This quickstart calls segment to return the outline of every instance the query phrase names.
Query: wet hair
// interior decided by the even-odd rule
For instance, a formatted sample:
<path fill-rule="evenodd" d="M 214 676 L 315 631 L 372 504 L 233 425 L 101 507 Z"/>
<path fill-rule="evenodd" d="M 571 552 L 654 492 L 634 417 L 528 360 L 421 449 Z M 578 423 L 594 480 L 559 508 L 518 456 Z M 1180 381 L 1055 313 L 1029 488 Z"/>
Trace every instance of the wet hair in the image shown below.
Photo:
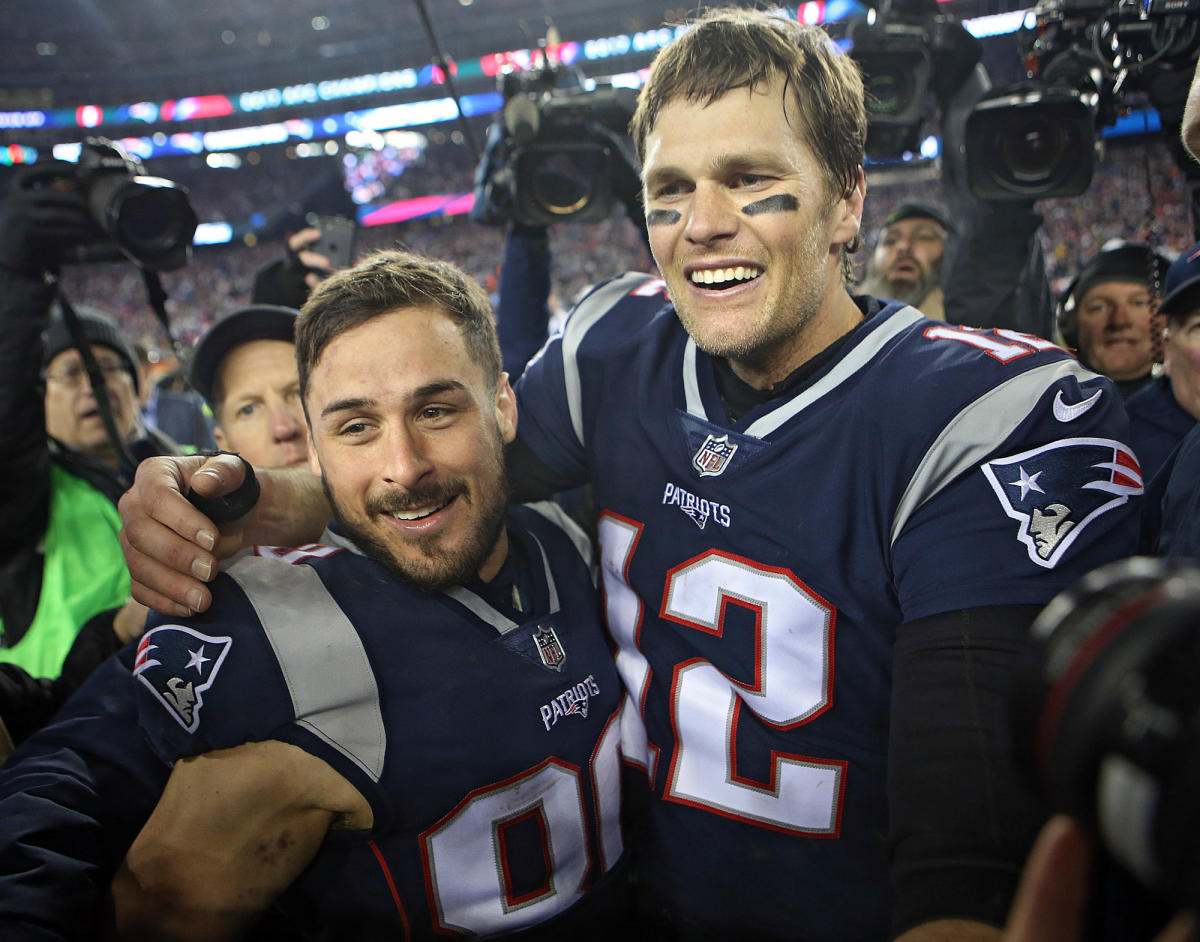
<path fill-rule="evenodd" d="M 367 257 L 352 268 L 341 270 L 319 284 L 303 307 L 296 325 L 296 350 L 301 396 L 306 401 L 309 378 L 326 346 L 339 335 L 374 318 L 404 308 L 434 306 L 458 324 L 471 359 L 480 365 L 491 390 L 496 390 L 502 365 L 494 315 L 485 290 L 469 275 L 451 263 L 399 250 L 384 250 Z"/>

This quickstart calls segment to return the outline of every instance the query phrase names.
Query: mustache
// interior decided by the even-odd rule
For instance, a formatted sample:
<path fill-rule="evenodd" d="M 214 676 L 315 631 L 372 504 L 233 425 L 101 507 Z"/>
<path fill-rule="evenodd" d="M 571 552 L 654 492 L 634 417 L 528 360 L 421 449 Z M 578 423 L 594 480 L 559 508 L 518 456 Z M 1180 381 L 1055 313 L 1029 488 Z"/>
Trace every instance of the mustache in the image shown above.
<path fill-rule="evenodd" d="M 409 511 L 425 506 L 445 504 L 456 497 L 469 494 L 466 482 L 460 479 L 444 482 L 432 482 L 410 490 L 394 491 L 367 497 L 364 502 L 364 509 L 369 516 Z"/>

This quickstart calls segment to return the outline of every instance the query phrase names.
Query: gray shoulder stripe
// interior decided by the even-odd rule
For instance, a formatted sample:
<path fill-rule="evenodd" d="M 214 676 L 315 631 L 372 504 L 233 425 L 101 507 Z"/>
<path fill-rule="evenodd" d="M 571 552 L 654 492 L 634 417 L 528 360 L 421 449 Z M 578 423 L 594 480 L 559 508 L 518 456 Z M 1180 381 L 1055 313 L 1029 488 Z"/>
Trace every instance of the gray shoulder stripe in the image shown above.
<path fill-rule="evenodd" d="M 490 605 L 475 593 L 461 586 L 455 586 L 444 590 L 444 594 L 460 603 L 480 619 L 489 624 L 501 635 L 505 634 L 518 627 L 517 623 L 509 619 Z"/>
<path fill-rule="evenodd" d="M 704 420 L 708 420 L 701 396 L 697 368 L 697 349 L 694 339 L 689 336 L 684 349 L 683 368 L 683 380 L 686 411 L 691 415 Z"/>
<path fill-rule="evenodd" d="M 579 443 L 585 446 L 582 411 L 582 392 L 577 360 L 578 350 L 589 329 L 617 302 L 641 283 L 651 278 L 643 273 L 629 272 L 604 285 L 589 295 L 573 310 L 564 327 L 561 347 L 567 396 L 572 425 Z"/>
<path fill-rule="evenodd" d="M 1053 383 L 1067 376 L 1076 376 L 1081 382 L 1096 378 L 1095 374 L 1071 358 L 1042 365 L 1022 373 L 993 388 L 966 406 L 948 422 L 917 466 L 896 509 L 891 530 L 893 544 L 913 514 L 958 475 L 980 463 L 1026 419 L 1034 403 Z"/>
<path fill-rule="evenodd" d="M 299 722 L 360 767 L 376 783 L 382 774 L 386 750 L 386 736 L 375 677 L 359 635 L 311 567 L 289 565 L 268 558 L 246 557 L 227 572 L 241 586 L 254 609 L 277 658 Z"/>
<path fill-rule="evenodd" d="M 590 567 L 594 566 L 594 553 L 592 543 L 583 528 L 563 510 L 561 506 L 553 501 L 541 501 L 532 503 L 526 505 L 562 530 L 569 537 L 584 561 Z"/>
<path fill-rule="evenodd" d="M 812 403 L 831 392 L 871 362 L 887 344 L 914 324 L 924 319 L 923 315 L 913 307 L 905 307 L 893 314 L 882 324 L 878 326 L 832 368 L 830 372 L 810 387 L 752 423 L 746 430 L 746 434 L 764 439 Z"/>

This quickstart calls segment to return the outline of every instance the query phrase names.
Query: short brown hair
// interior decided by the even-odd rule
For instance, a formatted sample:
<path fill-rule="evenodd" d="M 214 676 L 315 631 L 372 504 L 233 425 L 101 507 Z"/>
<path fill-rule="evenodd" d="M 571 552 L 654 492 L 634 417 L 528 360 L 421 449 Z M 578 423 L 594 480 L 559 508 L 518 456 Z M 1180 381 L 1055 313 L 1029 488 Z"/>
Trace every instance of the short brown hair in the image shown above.
<path fill-rule="evenodd" d="M 495 389 L 501 373 L 501 357 L 493 312 L 485 290 L 470 276 L 454 264 L 399 250 L 384 250 L 369 256 L 350 269 L 341 270 L 319 284 L 305 304 L 296 325 L 296 351 L 301 394 L 305 407 L 309 379 L 325 347 L 337 336 L 373 318 L 407 307 L 435 306 L 458 324 L 470 357 L 480 365 L 490 389 Z"/>
<path fill-rule="evenodd" d="M 759 11 L 732 9 L 711 10 L 688 25 L 688 30 L 657 54 L 629 127 L 639 159 L 644 161 L 646 141 L 665 106 L 678 99 L 709 105 L 736 88 L 754 89 L 782 76 L 786 95 L 790 88 L 797 108 L 800 138 L 811 148 L 826 178 L 828 190 L 834 199 L 850 196 L 864 162 L 867 121 L 863 80 L 858 67 L 850 57 L 837 52 L 824 30 Z M 857 250 L 857 236 L 846 248 L 849 253 Z"/>

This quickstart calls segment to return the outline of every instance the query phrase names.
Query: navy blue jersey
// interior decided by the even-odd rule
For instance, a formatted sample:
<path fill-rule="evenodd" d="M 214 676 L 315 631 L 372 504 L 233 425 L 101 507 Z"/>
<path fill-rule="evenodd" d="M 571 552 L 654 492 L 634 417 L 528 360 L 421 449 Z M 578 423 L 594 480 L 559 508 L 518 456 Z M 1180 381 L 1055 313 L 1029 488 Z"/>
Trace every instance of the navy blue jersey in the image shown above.
<path fill-rule="evenodd" d="M 891 901 L 886 855 L 889 816 L 885 789 L 893 647 L 900 625 L 938 614 L 983 606 L 1040 605 L 1090 568 L 1133 551 L 1141 480 L 1119 397 L 1111 384 L 1050 343 L 1024 334 L 949 326 L 892 303 L 860 325 L 816 373 L 732 423 L 726 418 L 710 358 L 697 348 L 663 300 L 662 283 L 631 273 L 596 288 L 529 366 L 519 386 L 520 438 L 563 488 L 592 480 L 609 628 L 619 646 L 618 666 L 632 700 L 621 721 L 624 758 L 645 768 L 652 790 L 645 876 L 650 893 L 691 924 L 735 938 L 753 924 L 755 937 L 848 940 L 886 937 Z"/>
<path fill-rule="evenodd" d="M 207 614 L 182 622 L 158 618 L 142 638 L 135 667 L 142 727 L 164 761 L 262 739 L 290 742 L 327 762 L 358 788 L 371 805 L 375 820 L 369 832 L 333 832 L 281 905 L 307 923 L 337 927 L 339 938 L 430 938 L 510 932 L 547 921 L 574 906 L 621 858 L 618 713 L 622 694 L 600 618 L 587 542 L 554 505 L 513 508 L 509 532 L 533 570 L 525 620 L 506 615 L 464 587 L 429 595 L 400 582 L 333 532 L 323 545 L 276 551 L 266 547 L 228 567 L 214 584 L 214 604 Z"/>
<path fill-rule="evenodd" d="M 215 581 L 212 610 L 183 623 L 157 616 L 142 640 L 102 666 L 52 723 L 31 737 L 0 770 L 0 938 L 33 940 L 98 938 L 105 893 L 117 866 L 157 802 L 175 758 L 270 737 L 293 743 L 328 762 L 358 788 L 373 808 L 371 831 L 331 831 L 313 863 L 280 904 L 308 928 L 328 927 L 337 939 L 411 939 L 544 930 L 549 939 L 578 935 L 572 927 L 620 918 L 622 864 L 617 716 L 622 693 L 600 617 L 591 549 L 579 531 L 554 506 L 509 509 L 510 557 L 526 560 L 521 604 L 507 615 L 465 588 L 429 595 L 404 586 L 332 533 L 328 543 L 291 550 L 263 548 L 237 561 Z"/>

